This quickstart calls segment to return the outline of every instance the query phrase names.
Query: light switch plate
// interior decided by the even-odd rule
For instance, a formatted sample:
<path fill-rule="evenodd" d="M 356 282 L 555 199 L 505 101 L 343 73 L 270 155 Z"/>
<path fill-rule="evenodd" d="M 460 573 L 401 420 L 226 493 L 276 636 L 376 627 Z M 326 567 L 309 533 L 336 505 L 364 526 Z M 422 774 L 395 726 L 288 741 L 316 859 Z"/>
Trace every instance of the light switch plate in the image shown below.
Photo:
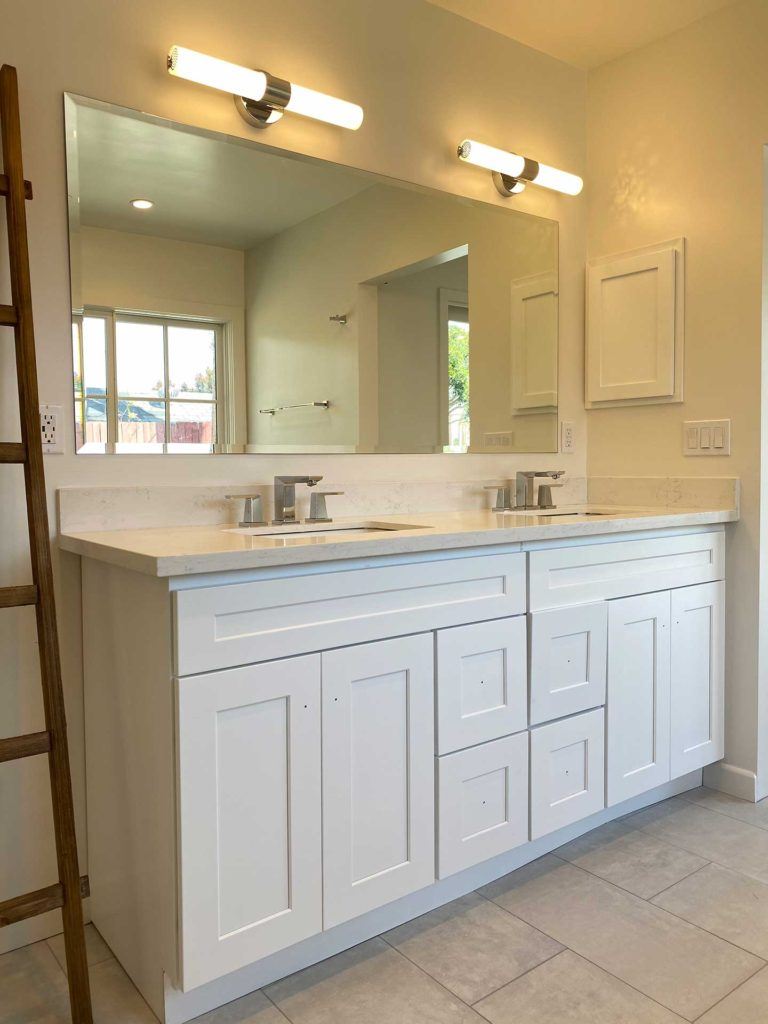
<path fill-rule="evenodd" d="M 514 442 L 514 434 L 511 432 L 493 432 L 483 434 L 485 448 L 495 448 L 510 449 Z"/>
<path fill-rule="evenodd" d="M 687 456 L 727 456 L 731 454 L 731 423 L 730 419 L 706 421 L 684 421 L 683 426 L 683 454 Z"/>

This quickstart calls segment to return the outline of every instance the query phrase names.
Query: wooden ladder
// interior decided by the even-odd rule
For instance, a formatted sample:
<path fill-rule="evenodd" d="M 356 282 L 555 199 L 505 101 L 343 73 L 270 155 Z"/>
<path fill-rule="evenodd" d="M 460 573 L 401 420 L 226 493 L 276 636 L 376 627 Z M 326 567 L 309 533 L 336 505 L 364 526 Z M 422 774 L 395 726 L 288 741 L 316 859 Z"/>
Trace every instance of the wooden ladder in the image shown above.
<path fill-rule="evenodd" d="M 41 889 L 0 903 L 0 928 L 57 908 L 62 909 L 71 1011 L 73 1024 L 93 1024 L 83 925 L 82 897 L 88 894 L 88 880 L 79 874 L 55 606 L 41 436 L 31 296 L 25 200 L 32 198 L 31 183 L 24 181 L 16 68 L 4 64 L 0 70 L 0 131 L 4 174 L 0 174 L 0 196 L 5 196 L 12 305 L 0 305 L 0 325 L 14 328 L 22 441 L 0 443 L 0 463 L 23 464 L 25 484 L 32 578 L 32 585 L 0 588 L 0 609 L 35 605 L 46 730 L 0 740 L 0 763 L 43 753 L 48 755 L 59 882 Z"/>

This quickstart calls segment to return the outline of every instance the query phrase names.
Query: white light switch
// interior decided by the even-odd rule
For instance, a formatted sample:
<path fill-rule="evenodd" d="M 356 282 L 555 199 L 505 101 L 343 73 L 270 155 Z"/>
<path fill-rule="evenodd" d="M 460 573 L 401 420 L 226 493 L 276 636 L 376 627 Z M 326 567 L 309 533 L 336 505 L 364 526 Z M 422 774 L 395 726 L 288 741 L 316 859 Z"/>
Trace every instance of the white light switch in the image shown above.
<path fill-rule="evenodd" d="M 684 421 L 683 426 L 683 454 L 689 456 L 721 456 L 730 455 L 731 421 L 728 419 L 712 421 Z"/>

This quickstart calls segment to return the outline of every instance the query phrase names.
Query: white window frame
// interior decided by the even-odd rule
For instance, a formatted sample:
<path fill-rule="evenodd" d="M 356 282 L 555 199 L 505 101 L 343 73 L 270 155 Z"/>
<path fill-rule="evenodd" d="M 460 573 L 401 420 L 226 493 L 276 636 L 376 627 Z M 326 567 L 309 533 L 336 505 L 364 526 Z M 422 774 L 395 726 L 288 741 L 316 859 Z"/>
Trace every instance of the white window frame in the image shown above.
<path fill-rule="evenodd" d="M 226 324 L 207 318 L 175 315 L 169 316 L 95 307 L 85 307 L 73 316 L 73 323 L 78 324 L 81 374 L 85 385 L 84 372 L 82 322 L 84 318 L 102 319 L 105 323 L 106 355 L 106 371 L 107 451 L 115 451 L 118 445 L 125 445 L 124 451 L 131 446 L 126 442 L 119 442 L 118 417 L 119 402 L 155 402 L 164 404 L 165 433 L 166 441 L 151 448 L 164 452 L 173 451 L 185 446 L 183 442 L 172 442 L 167 439 L 171 436 L 170 404 L 198 404 L 213 405 L 214 437 L 211 446 L 200 446 L 212 451 L 229 432 L 229 424 L 224 423 L 226 404 L 223 400 L 224 382 L 230 361 L 227 357 Z M 164 395 L 150 397 L 144 396 L 118 395 L 116 359 L 116 329 L 118 321 L 160 325 L 163 329 L 163 361 Z M 214 374 L 215 390 L 213 399 L 205 398 L 198 399 L 180 398 L 168 394 L 168 327 L 196 327 L 213 331 L 215 338 Z M 87 397 L 84 389 L 81 395 L 74 397 L 76 415 L 78 404 L 84 408 Z M 137 452 L 148 451 L 147 447 L 137 445 Z"/>

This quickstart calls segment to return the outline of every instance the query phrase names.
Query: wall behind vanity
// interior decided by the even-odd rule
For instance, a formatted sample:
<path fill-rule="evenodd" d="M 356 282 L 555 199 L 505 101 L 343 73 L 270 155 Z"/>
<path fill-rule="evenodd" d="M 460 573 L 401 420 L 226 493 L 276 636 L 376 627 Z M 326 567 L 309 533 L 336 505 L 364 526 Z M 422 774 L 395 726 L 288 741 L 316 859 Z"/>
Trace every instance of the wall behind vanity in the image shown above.
<path fill-rule="evenodd" d="M 676 33 L 591 72 L 588 87 L 589 256 L 603 256 L 685 235 L 686 243 L 685 404 L 596 410 L 588 415 L 590 476 L 636 474 L 640 476 L 740 476 L 742 521 L 728 536 L 726 761 L 734 770 L 710 769 L 720 785 L 751 799 L 757 774 L 757 796 L 768 795 L 768 744 L 757 739 L 768 734 L 768 670 L 759 643 L 758 597 L 765 586 L 759 575 L 761 459 L 761 322 L 764 203 L 763 150 L 768 140 L 768 65 L 765 58 L 768 8 L 762 0 L 752 0 L 724 9 Z M 685 458 L 682 453 L 682 420 L 732 418 L 732 458 Z"/>
<path fill-rule="evenodd" d="M 338 478 L 353 471 L 346 456 L 157 457 L 74 457 L 71 417 L 70 311 L 62 93 L 69 91 L 244 137 L 255 135 L 240 120 L 228 96 L 171 79 L 164 68 L 168 45 L 178 43 L 248 65 L 257 64 L 365 106 L 366 120 L 358 133 L 344 132 L 300 118 L 287 118 L 260 141 L 500 204 L 488 175 L 462 165 L 455 156 L 455 144 L 468 134 L 534 154 L 552 165 L 584 173 L 585 73 L 418 0 L 338 0 L 322 4 L 308 0 L 283 0 L 279 6 L 260 0 L 223 0 L 214 8 L 205 0 L 139 0 L 123 5 L 94 0 L 27 0 L 26 4 L 4 5 L 1 59 L 19 70 L 26 177 L 34 182 L 35 199 L 28 209 L 41 401 L 63 406 L 67 453 L 46 458 L 51 515 L 55 488 L 78 484 L 246 484 L 268 480 L 277 469 L 300 468 Z M 584 476 L 586 460 L 582 389 L 584 202 L 531 188 L 515 201 L 515 208 L 560 221 L 560 416 L 576 423 L 577 454 L 569 456 L 355 456 L 355 479 L 481 480 L 526 467 L 565 468 L 570 476 Z M 38 758 L 6 766 L 0 787 L 0 816 L 14 849 L 4 851 L 1 899 L 48 884 L 55 876 L 46 765 Z M 0 621 L 0 655 L 4 668 L 0 712 L 4 733 L 13 734 L 40 728 L 33 620 L 23 609 L 6 611 Z M 84 838 L 82 706 L 78 559 L 62 555 L 59 566 L 59 604 L 78 823 Z M 0 533 L 0 571 L 5 585 L 24 581 L 29 567 L 17 551 L 26 527 L 21 475 L 3 493 L 3 529 Z M 16 421 L 9 346 L 0 349 L 0 434 L 13 440 Z M 59 930 L 52 915 L 2 930 L 0 951 Z M 5 466 L 5 481 L 17 471 Z"/>

